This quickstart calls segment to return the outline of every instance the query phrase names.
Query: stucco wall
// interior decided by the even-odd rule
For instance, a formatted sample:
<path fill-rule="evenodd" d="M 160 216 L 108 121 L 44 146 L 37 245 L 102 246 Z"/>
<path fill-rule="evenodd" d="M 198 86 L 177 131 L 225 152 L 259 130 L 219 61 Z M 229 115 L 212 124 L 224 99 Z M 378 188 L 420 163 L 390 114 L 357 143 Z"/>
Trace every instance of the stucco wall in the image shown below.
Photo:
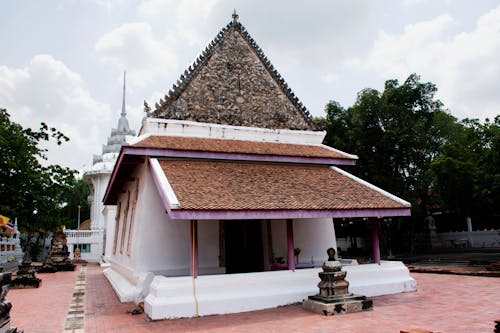
<path fill-rule="evenodd" d="M 335 232 L 332 219 L 328 218 L 322 218 L 318 219 L 298 219 L 293 221 L 293 225 L 294 247 L 302 249 L 299 258 L 299 262 L 304 262 L 309 263 L 312 257 L 316 265 L 321 264 L 327 257 L 326 250 L 330 247 L 336 248 Z M 286 220 L 272 220 L 272 241 L 274 257 L 283 257 L 286 263 L 288 250 L 287 243 L 286 224 Z"/>
<path fill-rule="evenodd" d="M 138 207 L 136 219 L 134 224 L 132 249 L 133 265 L 137 270 L 144 271 L 152 271 L 156 273 L 170 275 L 177 275 L 176 271 L 184 271 L 189 270 L 191 245 L 190 226 L 189 221 L 174 221 L 170 220 L 164 208 L 153 180 L 145 163 L 141 168 L 140 174 L 141 192 L 137 206 Z"/>

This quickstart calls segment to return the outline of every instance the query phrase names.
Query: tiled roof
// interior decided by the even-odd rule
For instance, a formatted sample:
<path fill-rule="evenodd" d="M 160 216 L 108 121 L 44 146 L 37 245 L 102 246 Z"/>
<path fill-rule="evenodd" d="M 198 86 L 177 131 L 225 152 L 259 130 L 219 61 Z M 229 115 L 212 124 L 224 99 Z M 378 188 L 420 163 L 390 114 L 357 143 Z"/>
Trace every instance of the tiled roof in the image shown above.
<path fill-rule="evenodd" d="M 198 160 L 184 160 L 167 159 L 159 161 L 161 166 L 179 201 L 180 209 L 194 210 L 330 210 L 383 209 L 394 209 L 407 208 L 402 204 L 325 166 L 304 165 L 277 163 L 262 163 Z"/>
<path fill-rule="evenodd" d="M 185 137 L 163 136 L 152 136 L 132 145 L 132 147 L 143 148 L 150 148 L 210 152 L 222 153 L 245 154 L 270 155 L 285 156 L 320 158 L 327 158 L 353 160 L 352 155 L 344 154 L 341 152 L 333 150 L 326 146 L 312 145 L 287 144 L 279 143 L 232 140 Z"/>

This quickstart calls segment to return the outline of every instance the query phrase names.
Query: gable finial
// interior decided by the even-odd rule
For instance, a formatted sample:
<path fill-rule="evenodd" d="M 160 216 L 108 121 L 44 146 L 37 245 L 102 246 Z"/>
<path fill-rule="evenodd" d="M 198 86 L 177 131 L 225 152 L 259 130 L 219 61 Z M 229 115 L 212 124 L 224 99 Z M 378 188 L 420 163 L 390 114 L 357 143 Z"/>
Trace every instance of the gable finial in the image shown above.
<path fill-rule="evenodd" d="M 238 21 L 239 16 L 236 11 L 236 9 L 234 9 L 232 16 L 234 24 L 235 23 Z"/>

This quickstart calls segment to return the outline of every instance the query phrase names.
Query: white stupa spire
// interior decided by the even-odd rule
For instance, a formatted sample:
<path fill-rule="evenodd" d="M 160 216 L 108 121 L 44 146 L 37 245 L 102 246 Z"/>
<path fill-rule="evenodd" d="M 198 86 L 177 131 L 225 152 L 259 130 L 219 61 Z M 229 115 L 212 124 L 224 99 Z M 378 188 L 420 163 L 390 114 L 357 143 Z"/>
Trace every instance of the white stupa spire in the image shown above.
<path fill-rule="evenodd" d="M 126 93 L 126 71 L 124 71 L 123 82 L 123 91 L 122 104 L 122 108 L 121 115 L 122 117 L 126 117 L 125 101 Z"/>

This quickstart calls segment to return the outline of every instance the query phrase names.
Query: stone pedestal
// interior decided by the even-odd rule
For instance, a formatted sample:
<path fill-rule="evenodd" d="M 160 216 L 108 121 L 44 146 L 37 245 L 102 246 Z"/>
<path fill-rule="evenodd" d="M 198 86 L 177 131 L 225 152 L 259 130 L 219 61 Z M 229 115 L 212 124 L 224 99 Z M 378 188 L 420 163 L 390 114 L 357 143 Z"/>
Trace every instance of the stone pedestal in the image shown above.
<path fill-rule="evenodd" d="M 67 245 L 66 235 L 61 231 L 57 231 L 54 235 L 52 239 L 51 246 L 48 254 L 44 261 L 43 265 L 40 272 L 44 272 L 51 273 L 58 271 L 75 271 L 75 265 L 71 263 L 71 259 L 69 257 L 69 253 Z"/>
<path fill-rule="evenodd" d="M 11 303 L 6 300 L 5 297 L 9 289 L 9 284 L 11 281 L 11 273 L 0 273 L 0 333 L 24 333 L 16 328 L 10 327 L 10 311 L 12 307 Z"/>
<path fill-rule="evenodd" d="M 16 278 L 11 282 L 11 288 L 15 289 L 28 288 L 39 288 L 41 281 L 41 279 L 37 278 L 35 274 L 35 270 L 32 266 L 31 260 L 28 254 L 26 254 L 23 261 L 16 274 Z"/>
<path fill-rule="evenodd" d="M 310 297 L 303 301 L 303 309 L 317 313 L 327 315 L 333 315 L 356 312 L 371 310 L 373 306 L 372 300 L 368 299 L 364 296 L 351 294 L 348 291 L 349 282 L 345 280 L 346 272 L 341 270 L 341 264 L 337 261 L 327 261 L 322 265 L 323 271 L 318 274 L 321 280 L 318 284 L 319 289 L 319 293 Z"/>

